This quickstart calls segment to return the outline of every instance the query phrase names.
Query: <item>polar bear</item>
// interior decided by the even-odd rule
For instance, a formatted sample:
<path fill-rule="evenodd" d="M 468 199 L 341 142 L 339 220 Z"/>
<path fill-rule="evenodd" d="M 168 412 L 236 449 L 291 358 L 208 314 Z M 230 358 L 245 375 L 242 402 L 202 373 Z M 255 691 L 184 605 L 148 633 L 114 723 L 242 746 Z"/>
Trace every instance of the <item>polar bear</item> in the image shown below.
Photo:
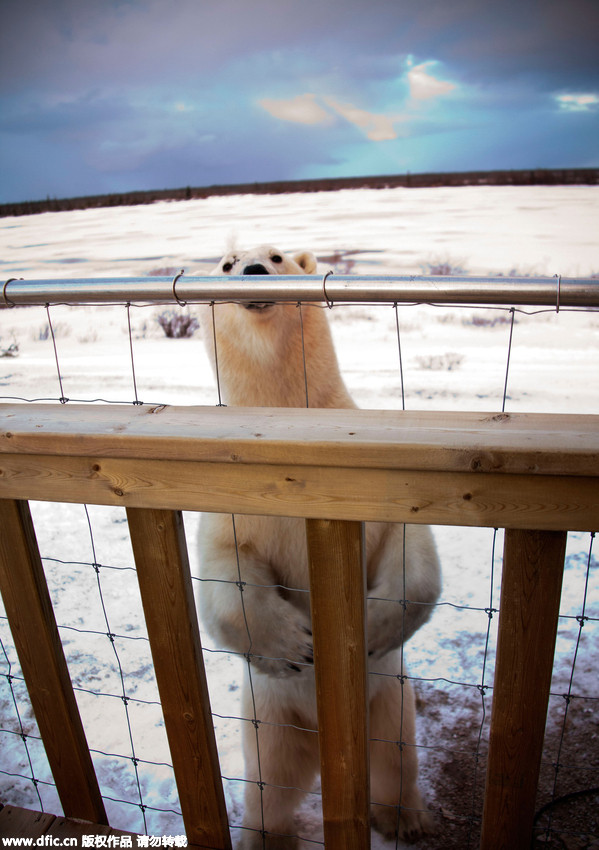
<path fill-rule="evenodd" d="M 303 519 L 254 516 L 206 514 L 201 519 L 199 540 L 202 582 L 200 604 L 203 620 L 218 645 L 249 657 L 242 699 L 244 723 L 243 741 L 246 775 L 243 827 L 240 849 L 290 850 L 298 846 L 294 816 L 304 792 L 312 786 L 319 769 L 318 739 L 317 724 L 313 664 L 305 525 Z M 432 537 L 428 528 L 370 521 L 366 525 L 368 649 L 370 670 L 384 675 L 369 675 L 372 817 L 374 826 L 386 835 L 414 840 L 431 825 L 417 785 L 414 696 L 401 659 L 401 646 L 427 619 L 440 591 L 440 570 Z M 355 407 L 341 377 L 326 314 L 321 305 L 302 305 L 302 316 L 296 303 L 251 302 L 216 304 L 203 320 L 207 353 L 217 368 L 223 403 L 235 406 L 306 407 L 339 408 Z M 261 246 L 253 251 L 227 253 L 212 274 L 224 275 L 315 274 L 318 261 L 310 251 L 290 257 L 274 247 Z M 404 607 L 386 600 L 411 600 Z"/>

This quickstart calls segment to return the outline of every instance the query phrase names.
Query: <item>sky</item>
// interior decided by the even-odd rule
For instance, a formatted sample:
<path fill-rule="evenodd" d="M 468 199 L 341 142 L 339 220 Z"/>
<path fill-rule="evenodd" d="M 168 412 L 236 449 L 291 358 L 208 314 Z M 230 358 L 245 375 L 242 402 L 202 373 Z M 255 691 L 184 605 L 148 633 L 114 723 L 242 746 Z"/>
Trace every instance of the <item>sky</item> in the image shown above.
<path fill-rule="evenodd" d="M 595 0 L 229 0 L 0 0 L 0 202 L 221 184 L 421 172 L 599 166 L 599 2 Z"/>

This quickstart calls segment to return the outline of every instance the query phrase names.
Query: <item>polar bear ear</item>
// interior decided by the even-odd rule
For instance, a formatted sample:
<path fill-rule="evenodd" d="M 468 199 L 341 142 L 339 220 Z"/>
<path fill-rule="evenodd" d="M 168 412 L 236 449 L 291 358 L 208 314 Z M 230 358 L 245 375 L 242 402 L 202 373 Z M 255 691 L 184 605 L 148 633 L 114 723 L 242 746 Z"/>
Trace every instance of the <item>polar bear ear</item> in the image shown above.
<path fill-rule="evenodd" d="M 293 258 L 296 263 L 308 274 L 315 274 L 317 267 L 317 260 L 315 256 L 312 252 L 306 251 L 296 254 Z"/>

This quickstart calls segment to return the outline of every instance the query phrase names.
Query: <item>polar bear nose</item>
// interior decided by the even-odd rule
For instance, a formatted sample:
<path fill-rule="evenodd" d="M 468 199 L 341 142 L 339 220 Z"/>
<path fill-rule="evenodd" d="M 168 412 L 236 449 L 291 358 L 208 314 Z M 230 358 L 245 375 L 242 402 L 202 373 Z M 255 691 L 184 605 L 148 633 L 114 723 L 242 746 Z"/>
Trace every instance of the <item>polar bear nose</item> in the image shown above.
<path fill-rule="evenodd" d="M 246 266 L 243 271 L 243 275 L 265 275 L 269 274 L 268 270 L 266 269 L 264 265 L 258 263 Z"/>

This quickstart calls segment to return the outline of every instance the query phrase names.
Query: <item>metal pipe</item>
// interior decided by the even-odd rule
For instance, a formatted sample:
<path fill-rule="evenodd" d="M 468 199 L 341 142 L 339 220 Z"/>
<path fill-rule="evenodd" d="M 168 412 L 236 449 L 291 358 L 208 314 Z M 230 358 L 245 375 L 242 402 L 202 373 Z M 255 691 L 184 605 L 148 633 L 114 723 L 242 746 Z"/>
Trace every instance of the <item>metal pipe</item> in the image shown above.
<path fill-rule="evenodd" d="M 139 303 L 176 304 L 183 302 L 204 303 L 223 301 L 256 301 L 342 303 L 410 303 L 569 307 L 599 307 L 599 279 L 587 278 L 536 277 L 514 278 L 447 276 L 365 276 L 330 273 L 326 277 L 326 282 L 319 276 L 178 276 L 174 280 L 166 277 L 35 280 L 11 279 L 4 284 L 2 306 L 60 304 L 84 305 L 89 304 Z"/>

